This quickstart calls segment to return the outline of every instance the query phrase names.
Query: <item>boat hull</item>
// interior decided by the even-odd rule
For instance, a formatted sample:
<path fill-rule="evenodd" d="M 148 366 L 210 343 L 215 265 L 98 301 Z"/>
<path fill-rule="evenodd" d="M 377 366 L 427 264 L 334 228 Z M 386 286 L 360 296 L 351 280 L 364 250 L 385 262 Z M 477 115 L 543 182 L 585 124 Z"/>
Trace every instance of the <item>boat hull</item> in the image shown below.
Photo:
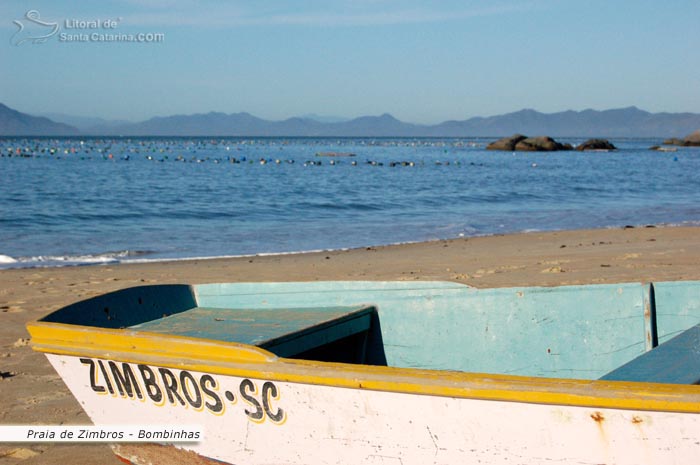
<path fill-rule="evenodd" d="M 548 403 L 547 394 L 540 394 L 540 403 L 471 398 L 469 386 L 453 386 L 461 396 L 386 391 L 360 387 L 352 388 L 300 382 L 278 381 L 273 374 L 268 378 L 234 376 L 140 363 L 133 363 L 94 358 L 47 354 L 48 358 L 95 424 L 141 424 L 202 425 L 204 438 L 203 442 L 168 446 L 169 452 L 164 454 L 162 446 L 135 444 L 114 446 L 115 452 L 123 459 L 137 465 L 148 463 L 177 463 L 187 456 L 190 462 L 244 464 L 361 464 L 394 463 L 411 464 L 444 463 L 532 464 L 545 463 L 665 464 L 682 463 L 700 454 L 700 414 L 694 413 Z M 556 380 L 550 388 L 557 389 Z"/>
<path fill-rule="evenodd" d="M 700 282 L 687 282 L 477 290 L 450 282 L 318 282 L 314 283 L 226 283 L 194 286 L 182 285 L 144 286 L 117 291 L 70 305 L 28 325 L 34 349 L 43 352 L 96 425 L 173 425 L 159 444 L 114 444 L 113 449 L 124 461 L 139 465 L 194 463 L 265 464 L 516 464 L 688 464 L 700 456 L 700 386 L 693 384 L 700 374 Z M 198 442 L 172 443 L 179 425 L 202 426 L 203 438 Z"/>

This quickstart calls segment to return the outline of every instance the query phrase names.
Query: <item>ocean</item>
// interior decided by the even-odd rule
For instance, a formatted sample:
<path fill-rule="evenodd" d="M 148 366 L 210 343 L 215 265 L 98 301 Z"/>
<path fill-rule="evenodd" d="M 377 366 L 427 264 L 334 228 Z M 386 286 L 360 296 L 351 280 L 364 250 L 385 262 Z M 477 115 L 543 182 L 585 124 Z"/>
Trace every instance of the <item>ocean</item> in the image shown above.
<path fill-rule="evenodd" d="M 373 138 L 0 138 L 0 268 L 59 266 L 279 253 L 352 248 L 449 238 L 521 232 L 670 224 L 700 224 L 700 148 L 680 148 L 674 153 L 650 151 L 648 147 L 662 143 L 657 139 L 610 139 L 620 150 L 611 152 L 491 152 L 484 148 L 494 138 L 435 139 Z M 580 143 L 584 139 L 558 138 L 561 142 Z"/>

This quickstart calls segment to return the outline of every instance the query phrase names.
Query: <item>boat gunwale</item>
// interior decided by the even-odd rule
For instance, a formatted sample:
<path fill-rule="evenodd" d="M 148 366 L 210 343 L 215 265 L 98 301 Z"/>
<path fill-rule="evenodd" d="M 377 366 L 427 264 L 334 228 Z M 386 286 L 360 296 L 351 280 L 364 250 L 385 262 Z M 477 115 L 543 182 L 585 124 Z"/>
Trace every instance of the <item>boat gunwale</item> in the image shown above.
<path fill-rule="evenodd" d="M 700 414 L 700 386 L 639 382 L 572 379 L 539 377 L 352 364 L 283 358 L 257 347 L 239 343 L 124 329 L 111 329 L 52 322 L 37 321 L 26 324 L 32 338 L 33 349 L 40 352 L 62 355 L 89 357 L 131 363 L 152 365 L 219 375 L 345 388 L 468 399 L 648 411 L 659 411 Z"/>

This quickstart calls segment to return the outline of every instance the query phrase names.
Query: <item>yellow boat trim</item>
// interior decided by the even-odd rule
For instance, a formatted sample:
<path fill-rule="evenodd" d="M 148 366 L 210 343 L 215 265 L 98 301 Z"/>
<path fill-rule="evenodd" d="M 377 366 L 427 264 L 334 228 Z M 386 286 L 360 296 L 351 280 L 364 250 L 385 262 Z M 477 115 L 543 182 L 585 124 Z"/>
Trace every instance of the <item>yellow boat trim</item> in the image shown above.
<path fill-rule="evenodd" d="M 35 350 L 55 354 L 98 358 L 196 371 L 207 373 L 285 382 L 447 397 L 616 409 L 700 413 L 700 386 L 632 382 L 564 379 L 456 372 L 321 362 L 279 358 L 268 351 L 247 345 L 180 336 L 173 336 L 129 330 L 110 329 L 44 322 L 32 322 L 27 325 Z"/>

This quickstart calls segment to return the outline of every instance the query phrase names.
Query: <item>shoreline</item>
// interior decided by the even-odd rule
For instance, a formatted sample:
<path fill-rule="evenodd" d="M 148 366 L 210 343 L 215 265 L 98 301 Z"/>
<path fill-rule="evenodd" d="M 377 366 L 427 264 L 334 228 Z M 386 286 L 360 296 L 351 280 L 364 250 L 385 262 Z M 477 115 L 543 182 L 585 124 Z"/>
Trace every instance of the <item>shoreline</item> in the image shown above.
<path fill-rule="evenodd" d="M 137 263 L 113 263 L 96 266 L 71 266 L 44 268 L 0 269 L 0 355 L 2 362 L 0 382 L 4 402 L 0 414 L 0 424 L 90 424 L 89 420 L 42 354 L 32 351 L 25 323 L 71 303 L 122 288 L 151 284 L 235 282 L 343 280 L 365 281 L 380 280 L 439 280 L 456 282 L 479 288 L 533 286 L 551 286 L 632 282 L 700 280 L 700 226 L 664 226 L 553 231 L 470 237 L 424 242 L 294 254 L 199 259 Z M 68 462 L 120 464 L 106 445 L 0 444 L 0 464 L 48 465 Z"/>
<path fill-rule="evenodd" d="M 468 235 L 461 234 L 456 237 L 438 238 L 361 246 L 274 252 L 263 252 L 236 254 L 151 258 L 110 258 L 124 254 L 147 255 L 159 253 L 153 252 L 134 251 L 130 249 L 116 252 L 91 253 L 50 257 L 51 256 L 39 255 L 30 258 L 53 258 L 45 261 L 52 264 L 42 265 L 42 261 L 28 262 L 26 257 L 15 258 L 9 255 L 0 254 L 0 272 L 7 270 L 30 269 L 45 269 L 79 267 L 149 264 L 196 261 L 241 259 L 261 257 L 291 256 L 318 253 L 346 252 L 365 249 L 369 247 L 374 248 L 394 247 L 437 242 L 504 236 L 513 236 L 525 234 L 546 233 L 558 233 L 570 231 L 586 231 L 623 229 L 684 228 L 700 227 L 700 221 L 691 220 L 678 223 L 670 223 L 640 224 L 620 226 L 604 226 L 579 229 L 528 229 L 516 231 L 497 232 Z M 65 260 L 66 264 L 57 264 Z M 82 257 L 84 261 L 78 261 Z"/>

